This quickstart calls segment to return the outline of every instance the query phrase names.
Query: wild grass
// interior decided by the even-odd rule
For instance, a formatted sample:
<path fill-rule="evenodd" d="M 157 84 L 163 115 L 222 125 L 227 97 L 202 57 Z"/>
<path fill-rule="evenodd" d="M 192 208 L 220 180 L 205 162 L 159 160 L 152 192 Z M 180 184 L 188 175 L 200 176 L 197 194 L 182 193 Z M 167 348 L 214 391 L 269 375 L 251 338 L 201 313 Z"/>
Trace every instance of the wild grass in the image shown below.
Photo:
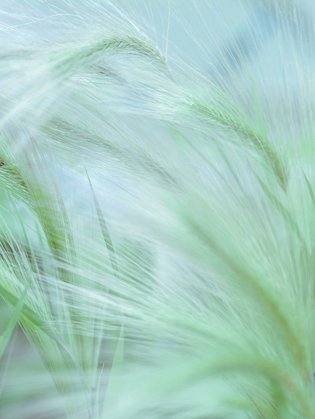
<path fill-rule="evenodd" d="M 185 57 L 187 44 L 180 51 L 171 40 L 172 22 L 178 21 L 185 26 L 183 3 L 162 1 L 157 5 L 167 12 L 166 32 L 152 31 L 126 2 L 47 1 L 21 2 L 4 0 L 0 7 L 0 110 L 0 181 L 1 187 L 0 224 L 0 417 L 6 419 L 54 418 L 73 419 L 158 419 L 162 418 L 197 419 L 314 419 L 314 414 L 315 229 L 314 159 L 313 52 L 314 34 L 308 22 L 314 8 L 304 2 L 262 1 L 186 2 L 187 11 L 202 24 L 206 10 L 214 26 L 217 19 L 233 40 L 225 47 L 207 25 L 204 39 L 196 40 L 203 52 L 217 51 L 218 67 L 208 73 Z M 231 13 L 238 15 L 236 30 L 228 29 Z M 254 25 L 261 15 L 271 24 L 259 27 Z M 244 43 L 240 28 L 245 26 L 249 44 Z"/>

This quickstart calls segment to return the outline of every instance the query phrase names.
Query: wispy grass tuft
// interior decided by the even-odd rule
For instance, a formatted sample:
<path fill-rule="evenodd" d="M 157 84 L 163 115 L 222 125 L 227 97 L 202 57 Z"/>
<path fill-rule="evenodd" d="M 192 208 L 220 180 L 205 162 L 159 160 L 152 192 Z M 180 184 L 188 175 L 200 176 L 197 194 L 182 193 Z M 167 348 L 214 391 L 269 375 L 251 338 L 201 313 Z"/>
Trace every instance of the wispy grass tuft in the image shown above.
<path fill-rule="evenodd" d="M 0 7 L 0 93 L 0 297 L 0 418 L 99 419 L 218 419 L 313 419 L 315 414 L 314 383 L 315 359 L 315 275 L 314 107 L 312 6 L 301 0 L 292 6 L 281 0 L 206 2 L 196 0 L 144 3 L 141 11 L 128 2 L 42 1 L 26 2 L 4 0 Z"/>

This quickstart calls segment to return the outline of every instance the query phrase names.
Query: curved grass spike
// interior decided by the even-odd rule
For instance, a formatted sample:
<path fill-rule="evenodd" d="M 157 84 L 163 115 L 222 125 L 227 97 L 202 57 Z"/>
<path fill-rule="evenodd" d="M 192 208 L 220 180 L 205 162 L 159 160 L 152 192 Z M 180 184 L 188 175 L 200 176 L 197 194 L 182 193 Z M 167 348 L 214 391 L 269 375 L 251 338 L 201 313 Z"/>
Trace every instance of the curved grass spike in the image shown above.
<path fill-rule="evenodd" d="M 276 176 L 282 189 L 286 191 L 287 183 L 287 174 L 279 158 L 269 142 L 256 132 L 247 122 L 240 119 L 237 119 L 229 114 L 221 111 L 207 104 L 195 97 L 189 96 L 186 103 L 192 111 L 206 120 L 209 119 L 219 124 L 223 127 L 233 131 L 252 145 L 261 153 L 263 154 Z"/>
<path fill-rule="evenodd" d="M 70 52 L 66 58 L 64 58 L 65 53 L 53 58 L 54 61 L 58 59 L 58 63 L 54 67 L 59 70 L 66 71 L 72 68 L 77 68 L 78 65 L 87 66 L 91 65 L 90 59 L 102 58 L 102 54 L 107 54 L 111 55 L 122 54 L 138 55 L 152 61 L 156 61 L 166 67 L 167 67 L 166 61 L 158 49 L 146 42 L 135 37 L 129 36 L 122 37 L 109 37 L 91 44 L 85 47 L 78 48 L 77 52 Z"/>

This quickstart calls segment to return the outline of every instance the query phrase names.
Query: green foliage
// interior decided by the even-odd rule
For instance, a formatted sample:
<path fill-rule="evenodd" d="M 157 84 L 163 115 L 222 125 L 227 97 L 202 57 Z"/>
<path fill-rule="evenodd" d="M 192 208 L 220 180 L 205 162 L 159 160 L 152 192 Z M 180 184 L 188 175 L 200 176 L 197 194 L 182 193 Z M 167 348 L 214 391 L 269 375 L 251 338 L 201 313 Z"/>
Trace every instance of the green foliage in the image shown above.
<path fill-rule="evenodd" d="M 313 67 L 313 35 L 300 1 L 293 8 L 282 1 L 243 1 L 247 42 L 234 30 L 231 44 L 215 50 L 221 64 L 209 76 L 179 55 L 167 39 L 167 60 L 158 34 L 140 29 L 130 5 L 119 8 L 109 2 L 55 1 L 29 3 L 5 0 L 0 12 L 2 48 L 0 54 L 1 111 L 0 166 L 1 197 L 0 286 L 2 322 L 0 340 L 0 417 L 9 418 L 118 419 L 163 418 L 314 419 L 315 321 L 315 235 Z M 229 0 L 222 5 L 204 2 L 211 17 L 217 9 L 224 28 L 229 28 L 224 16 L 233 5 Z M 258 19 L 271 19 L 256 30 L 250 12 L 262 13 Z M 200 2 L 186 4 L 203 21 Z M 181 17 L 176 8 L 167 3 L 170 16 Z M 218 38 L 206 48 L 217 47 Z"/>

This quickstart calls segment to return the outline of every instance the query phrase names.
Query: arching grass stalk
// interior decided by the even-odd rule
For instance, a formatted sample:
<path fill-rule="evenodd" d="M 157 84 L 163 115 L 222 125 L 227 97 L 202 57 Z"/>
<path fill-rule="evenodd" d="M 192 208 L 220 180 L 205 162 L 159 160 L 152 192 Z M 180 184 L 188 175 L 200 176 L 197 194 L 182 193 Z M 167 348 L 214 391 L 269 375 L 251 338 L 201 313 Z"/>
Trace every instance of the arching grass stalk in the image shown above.
<path fill-rule="evenodd" d="M 260 153 L 269 164 L 277 178 L 279 183 L 283 190 L 286 190 L 287 184 L 287 174 L 285 169 L 278 156 L 267 139 L 258 134 L 242 117 L 238 118 L 207 104 L 192 96 L 187 97 L 187 104 L 190 110 L 205 121 L 209 120 L 218 123 L 223 128 L 234 132 L 251 145 Z"/>
<path fill-rule="evenodd" d="M 71 71 L 77 72 L 84 68 L 89 67 L 96 62 L 101 59 L 112 56 L 123 55 L 132 55 L 139 56 L 150 62 L 161 64 L 165 69 L 167 66 L 166 61 L 158 49 L 154 47 L 149 43 L 135 37 L 127 36 L 122 37 L 110 37 L 99 41 L 93 42 L 85 46 L 74 47 L 75 52 L 69 51 L 56 55 L 52 59 L 52 63 L 58 62 L 53 67 L 53 68 L 66 76 L 72 73 Z"/>

